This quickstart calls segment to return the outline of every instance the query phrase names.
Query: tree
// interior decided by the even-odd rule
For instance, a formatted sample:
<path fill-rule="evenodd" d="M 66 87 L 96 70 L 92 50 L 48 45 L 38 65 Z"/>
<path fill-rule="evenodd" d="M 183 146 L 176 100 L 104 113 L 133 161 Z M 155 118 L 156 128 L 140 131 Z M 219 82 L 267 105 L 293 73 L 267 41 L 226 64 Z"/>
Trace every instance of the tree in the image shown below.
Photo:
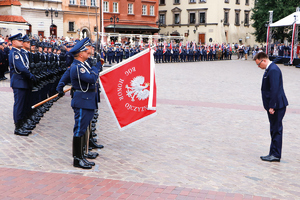
<path fill-rule="evenodd" d="M 251 18 L 254 22 L 252 25 L 256 31 L 252 34 L 256 37 L 256 41 L 262 43 L 266 42 L 266 36 L 267 32 L 266 23 L 268 23 L 269 19 L 269 11 L 273 11 L 273 22 L 275 22 L 283 18 L 296 11 L 296 8 L 300 6 L 300 4 L 299 0 L 255 0 L 255 6 L 252 10 L 253 14 L 252 14 Z M 275 27 L 277 28 L 273 28 L 273 36 L 276 40 L 280 39 L 282 40 L 285 38 L 289 38 L 290 40 L 291 36 L 290 31 L 291 27 Z"/>

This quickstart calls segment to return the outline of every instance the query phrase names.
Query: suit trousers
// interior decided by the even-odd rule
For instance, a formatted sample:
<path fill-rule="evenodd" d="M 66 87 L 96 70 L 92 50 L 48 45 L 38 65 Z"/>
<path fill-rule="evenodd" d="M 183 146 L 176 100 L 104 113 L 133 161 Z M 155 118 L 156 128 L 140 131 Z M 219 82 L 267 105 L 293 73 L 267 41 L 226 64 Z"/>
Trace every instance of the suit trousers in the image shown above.
<path fill-rule="evenodd" d="M 74 137 L 80 137 L 84 135 L 86 131 L 88 126 L 94 115 L 95 110 L 93 109 L 87 109 L 77 108 L 73 107 L 74 114 L 75 124 L 73 129 Z"/>
<path fill-rule="evenodd" d="M 278 158 L 281 158 L 282 144 L 282 135 L 283 129 L 282 120 L 284 116 L 286 111 L 286 107 L 280 109 L 276 109 L 274 114 L 273 115 L 268 112 L 267 111 L 270 124 L 270 128 L 271 142 L 269 155 L 272 155 Z"/>
<path fill-rule="evenodd" d="M 24 119 L 26 115 L 31 108 L 30 107 L 30 96 L 31 90 L 27 89 L 23 89 L 13 88 L 14 98 L 13 116 L 14 122 L 15 124 L 19 122 Z"/>

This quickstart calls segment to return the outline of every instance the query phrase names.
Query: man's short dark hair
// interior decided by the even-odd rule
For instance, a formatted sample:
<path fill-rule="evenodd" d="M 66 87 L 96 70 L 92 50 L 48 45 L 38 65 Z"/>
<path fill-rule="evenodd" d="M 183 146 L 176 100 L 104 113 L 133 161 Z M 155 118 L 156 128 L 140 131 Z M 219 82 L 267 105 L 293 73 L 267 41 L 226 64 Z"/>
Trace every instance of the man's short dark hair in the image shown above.
<path fill-rule="evenodd" d="M 263 52 L 259 52 L 259 53 L 255 55 L 254 60 L 268 59 L 269 59 L 268 55 L 267 54 Z"/>

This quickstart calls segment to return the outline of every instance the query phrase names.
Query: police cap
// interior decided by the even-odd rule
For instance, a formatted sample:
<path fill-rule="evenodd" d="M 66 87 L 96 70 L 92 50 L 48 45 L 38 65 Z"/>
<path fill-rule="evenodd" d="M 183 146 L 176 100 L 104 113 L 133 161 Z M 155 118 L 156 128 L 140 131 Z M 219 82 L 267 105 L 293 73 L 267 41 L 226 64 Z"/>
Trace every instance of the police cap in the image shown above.
<path fill-rule="evenodd" d="M 22 34 L 23 33 L 19 33 L 17 34 L 16 34 L 8 38 L 8 39 L 12 41 L 15 40 L 23 41 Z"/>
<path fill-rule="evenodd" d="M 83 51 L 89 50 L 85 47 L 85 45 L 86 41 L 90 39 L 89 38 L 85 38 L 83 39 L 75 44 L 75 45 L 69 52 L 73 54 L 74 55 L 75 55 Z"/>

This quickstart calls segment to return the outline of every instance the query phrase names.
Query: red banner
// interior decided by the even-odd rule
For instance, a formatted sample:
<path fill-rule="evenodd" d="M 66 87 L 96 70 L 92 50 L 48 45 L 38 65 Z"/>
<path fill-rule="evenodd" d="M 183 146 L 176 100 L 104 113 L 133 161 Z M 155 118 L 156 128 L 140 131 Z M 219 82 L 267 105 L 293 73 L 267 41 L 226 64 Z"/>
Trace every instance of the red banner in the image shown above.
<path fill-rule="evenodd" d="M 104 91 L 105 97 L 112 112 L 118 123 L 118 125 L 121 130 L 135 123 L 153 115 L 156 114 L 156 91 L 154 61 L 152 50 L 146 49 L 138 54 L 100 73 L 100 77 L 101 89 Z"/>

